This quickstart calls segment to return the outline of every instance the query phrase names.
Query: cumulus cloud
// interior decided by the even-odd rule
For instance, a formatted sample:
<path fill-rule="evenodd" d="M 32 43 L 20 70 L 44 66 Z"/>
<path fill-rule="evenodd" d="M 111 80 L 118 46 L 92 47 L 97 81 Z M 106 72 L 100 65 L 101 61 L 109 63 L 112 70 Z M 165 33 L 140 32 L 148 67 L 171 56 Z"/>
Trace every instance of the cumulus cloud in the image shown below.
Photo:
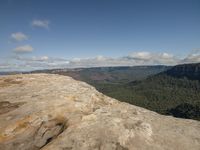
<path fill-rule="evenodd" d="M 13 51 L 16 53 L 29 53 L 33 51 L 34 50 L 32 46 L 30 45 L 24 45 L 22 46 L 16 47 Z"/>
<path fill-rule="evenodd" d="M 0 62 L 0 70 L 5 70 L 10 68 L 11 66 L 7 63 L 3 63 L 1 64 Z"/>
<path fill-rule="evenodd" d="M 147 52 L 143 51 L 145 52 L 135 52 L 123 57 L 113 58 L 109 57 L 99 56 L 92 58 L 81 59 L 79 58 L 72 59 L 69 64 L 70 67 L 90 67 L 107 66 L 127 66 L 146 65 L 173 65 L 178 63 L 179 61 L 180 60 L 171 54 L 165 53 L 155 53 Z"/>
<path fill-rule="evenodd" d="M 31 57 L 25 57 L 18 55 L 16 55 L 12 58 L 15 59 L 18 63 L 16 64 L 20 64 L 21 68 L 18 67 L 18 70 L 22 70 L 24 71 L 31 70 L 46 69 L 61 68 L 65 68 L 69 63 L 70 62 L 66 59 L 60 58 L 54 58 L 46 56 L 42 56 L 38 57 L 35 56 Z"/>
<path fill-rule="evenodd" d="M 145 52 L 135 52 L 127 56 L 127 58 L 132 59 L 133 59 L 138 63 L 143 65 L 144 64 L 150 65 L 155 64 L 163 64 L 172 65 L 178 63 L 179 59 L 174 56 L 171 54 L 165 52 L 163 53 L 155 53 L 147 52 L 143 51 Z"/>
<path fill-rule="evenodd" d="M 49 24 L 51 23 L 47 20 L 33 20 L 31 24 L 33 27 L 37 27 L 49 29 Z"/>
<path fill-rule="evenodd" d="M 131 66 L 152 65 L 173 65 L 185 63 L 193 63 L 200 62 L 200 50 L 195 50 L 184 58 L 180 58 L 176 57 L 172 54 L 166 53 L 167 52 L 160 53 L 156 53 L 144 51 L 138 52 L 134 52 L 126 56 L 115 58 L 102 56 L 98 56 L 91 58 L 75 58 L 70 60 L 63 58 L 57 58 L 45 56 L 35 57 L 37 56 L 29 57 L 25 57 L 22 55 L 15 55 L 13 59 L 15 61 L 7 63 L 0 63 L 0 70 L 19 70 L 23 71 L 32 70 L 44 69 L 65 68 L 77 68 L 92 67 L 113 66 Z"/>
<path fill-rule="evenodd" d="M 47 56 L 43 56 L 38 58 L 37 57 L 33 57 L 33 60 L 36 61 L 48 61 L 49 59 L 49 57 Z"/>
<path fill-rule="evenodd" d="M 29 39 L 28 38 L 26 35 L 20 32 L 16 32 L 18 33 L 13 33 L 11 34 L 11 38 L 16 41 L 21 41 Z"/>
<path fill-rule="evenodd" d="M 127 56 L 115 58 L 100 56 L 99 56 L 92 58 L 84 58 L 86 59 L 77 58 L 70 60 L 68 67 L 90 67 L 107 66 L 127 66 L 146 65 L 173 65 L 178 63 L 179 61 L 179 59 L 175 57 L 171 54 L 165 53 L 159 53 L 141 52 L 134 52 Z"/>
<path fill-rule="evenodd" d="M 150 52 L 144 52 L 146 51 L 142 52 L 137 52 L 131 53 L 128 57 L 133 59 L 142 60 L 147 60 L 151 59 L 152 55 Z"/>
<path fill-rule="evenodd" d="M 184 63 L 195 63 L 200 62 L 200 49 L 195 49 L 197 50 L 194 50 L 185 58 L 180 62 Z"/>

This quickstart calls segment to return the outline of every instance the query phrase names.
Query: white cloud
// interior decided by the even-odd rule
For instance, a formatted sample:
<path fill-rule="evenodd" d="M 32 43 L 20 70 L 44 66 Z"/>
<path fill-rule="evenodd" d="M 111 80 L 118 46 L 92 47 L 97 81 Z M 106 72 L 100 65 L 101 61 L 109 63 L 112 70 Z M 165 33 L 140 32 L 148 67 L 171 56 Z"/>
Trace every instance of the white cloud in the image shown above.
<path fill-rule="evenodd" d="M 144 52 L 146 51 L 142 52 L 135 52 L 129 55 L 129 57 L 135 59 L 139 59 L 146 60 L 151 59 L 152 55 L 150 52 Z"/>
<path fill-rule="evenodd" d="M 92 67 L 113 66 L 129 66 L 150 65 L 174 65 L 184 63 L 195 63 L 200 62 L 200 50 L 195 50 L 197 51 L 194 51 L 184 58 L 178 58 L 171 54 L 165 52 L 161 53 L 155 53 L 144 51 L 138 52 L 134 52 L 126 56 L 116 58 L 101 56 L 99 56 L 91 58 L 75 58 L 70 60 L 62 58 L 57 58 L 45 56 L 35 57 L 37 56 L 29 57 L 23 57 L 19 55 L 15 55 L 12 59 L 15 61 L 7 61 L 6 63 L 2 63 L 6 61 L 4 61 L 0 62 L 0 70 L 8 71 L 11 70 L 24 70 L 22 71 L 31 70 L 45 69 L 64 68 L 71 68 L 88 67 Z M 22 52 L 27 51 L 27 48 L 19 48 L 19 46 L 17 50 L 24 51 Z M 30 48 L 29 51 L 31 50 Z"/>
<path fill-rule="evenodd" d="M 29 45 L 25 45 L 17 47 L 13 50 L 15 53 L 29 53 L 33 51 L 33 47 Z"/>
<path fill-rule="evenodd" d="M 20 32 L 16 32 L 18 33 L 13 33 L 12 32 L 11 37 L 13 40 L 20 41 L 27 40 L 28 38 L 26 35 Z"/>
<path fill-rule="evenodd" d="M 73 62 L 80 62 L 81 60 L 81 58 L 74 58 L 70 61 Z"/>
<path fill-rule="evenodd" d="M 48 61 L 49 59 L 49 57 L 47 56 L 44 56 L 40 57 L 33 57 L 32 56 L 31 61 Z"/>
<path fill-rule="evenodd" d="M 49 57 L 47 56 L 35 57 L 37 56 L 28 57 L 24 57 L 17 55 L 13 57 L 15 58 L 14 59 L 25 62 L 42 62 L 49 61 Z"/>
<path fill-rule="evenodd" d="M 33 20 L 31 24 L 33 27 L 39 27 L 48 29 L 49 27 L 50 22 L 47 20 Z"/>
<path fill-rule="evenodd" d="M 95 58 L 97 61 L 105 61 L 107 58 L 103 56 L 100 55 Z"/>
<path fill-rule="evenodd" d="M 146 65 L 174 65 L 179 63 L 180 59 L 177 58 L 171 54 L 166 53 L 154 53 L 143 51 L 141 52 L 135 52 L 130 54 L 130 55 L 122 57 L 114 58 L 109 57 L 99 56 L 92 58 L 87 58 L 83 59 L 79 58 L 72 59 L 67 67 L 89 67 L 108 66 L 127 66 Z"/>
<path fill-rule="evenodd" d="M 43 69 L 64 68 L 73 68 L 86 67 L 115 66 L 126 66 L 147 65 L 157 65 L 162 64 L 169 65 L 178 63 L 177 59 L 172 55 L 167 53 L 161 53 L 157 54 L 148 52 L 135 52 L 127 56 L 115 58 L 101 56 L 101 55 L 96 57 L 90 58 L 75 58 L 70 60 L 61 58 L 54 58 L 46 56 L 36 57 L 37 56 L 29 57 L 22 57 L 18 55 L 13 58 L 19 63 L 15 63 L 15 70 L 34 70 Z M 14 68 L 14 66 L 10 65 L 11 68 Z"/>
<path fill-rule="evenodd" d="M 179 59 L 174 56 L 171 54 L 165 53 L 167 52 L 159 53 L 155 53 L 143 51 L 144 52 L 135 52 L 127 56 L 128 59 L 131 59 L 136 61 L 134 62 L 140 65 L 143 65 L 148 64 L 146 65 L 159 64 L 163 64 L 170 65 L 177 64 L 179 60 Z"/>
<path fill-rule="evenodd" d="M 163 59 L 170 59 L 174 57 L 172 54 L 164 53 L 161 54 L 161 55 Z"/>
<path fill-rule="evenodd" d="M 21 70 L 31 70 L 46 69 L 61 68 L 65 68 L 69 63 L 69 61 L 65 59 L 61 58 L 54 58 L 46 56 L 36 57 L 37 56 L 29 57 L 22 57 L 18 55 L 13 57 L 15 58 L 14 59 L 20 63 L 22 67 L 21 66 Z"/>
<path fill-rule="evenodd" d="M 186 55 L 186 59 L 185 57 L 181 62 L 182 63 L 195 63 L 200 62 L 200 49 L 195 49 L 197 50 L 193 50 L 187 57 Z"/>

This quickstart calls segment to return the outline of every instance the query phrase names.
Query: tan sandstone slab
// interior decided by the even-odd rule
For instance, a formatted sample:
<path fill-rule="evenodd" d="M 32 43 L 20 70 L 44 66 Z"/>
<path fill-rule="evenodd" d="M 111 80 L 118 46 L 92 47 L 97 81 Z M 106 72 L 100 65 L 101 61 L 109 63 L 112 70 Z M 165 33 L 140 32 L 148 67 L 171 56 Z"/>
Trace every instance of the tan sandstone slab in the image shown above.
<path fill-rule="evenodd" d="M 4 76 L 0 78 L 0 150 L 36 150 L 40 149 L 45 150 L 200 150 L 200 122 L 192 120 L 181 119 L 160 115 L 151 111 L 112 99 L 96 91 L 93 87 L 83 82 L 77 81 L 69 77 L 57 75 L 43 74 L 31 74 L 27 75 L 20 75 Z"/>

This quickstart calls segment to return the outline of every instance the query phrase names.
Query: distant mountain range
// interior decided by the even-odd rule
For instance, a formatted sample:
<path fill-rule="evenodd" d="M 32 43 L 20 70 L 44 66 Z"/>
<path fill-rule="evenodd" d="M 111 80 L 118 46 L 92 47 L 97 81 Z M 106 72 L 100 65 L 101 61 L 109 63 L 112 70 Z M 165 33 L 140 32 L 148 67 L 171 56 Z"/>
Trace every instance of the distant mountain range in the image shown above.
<path fill-rule="evenodd" d="M 88 68 L 68 69 L 59 69 L 45 70 L 41 70 L 30 72 L 33 73 L 53 73 L 57 74 L 70 76 L 77 80 L 80 80 L 89 83 L 127 83 L 136 80 L 141 80 L 151 75 L 157 74 L 164 71 L 172 67 L 159 65 L 157 66 L 143 66 L 123 67 L 104 67 Z"/>

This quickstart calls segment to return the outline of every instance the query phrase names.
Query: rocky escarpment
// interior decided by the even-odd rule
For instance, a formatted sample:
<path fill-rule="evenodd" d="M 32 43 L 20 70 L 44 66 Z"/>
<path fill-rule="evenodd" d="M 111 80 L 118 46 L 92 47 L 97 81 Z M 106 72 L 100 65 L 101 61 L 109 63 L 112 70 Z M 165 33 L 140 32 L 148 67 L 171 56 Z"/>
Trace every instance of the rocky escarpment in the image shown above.
<path fill-rule="evenodd" d="M 164 74 L 177 78 L 188 78 L 190 80 L 199 80 L 200 82 L 200 63 L 195 63 L 191 64 L 185 64 L 177 65 L 168 70 L 163 73 L 160 74 Z"/>
<path fill-rule="evenodd" d="M 179 119 L 167 116 L 163 116 L 151 111 L 112 99 L 98 92 L 91 86 L 83 82 L 76 81 L 69 77 L 57 75 L 39 74 L 32 74 L 28 75 L 21 75 L 5 76 L 0 78 L 0 150 L 36 150 L 40 149 L 45 150 L 129 150 L 147 150 L 151 149 L 156 150 L 164 149 L 185 150 L 199 150 L 200 146 L 200 122 L 191 120 Z"/>

